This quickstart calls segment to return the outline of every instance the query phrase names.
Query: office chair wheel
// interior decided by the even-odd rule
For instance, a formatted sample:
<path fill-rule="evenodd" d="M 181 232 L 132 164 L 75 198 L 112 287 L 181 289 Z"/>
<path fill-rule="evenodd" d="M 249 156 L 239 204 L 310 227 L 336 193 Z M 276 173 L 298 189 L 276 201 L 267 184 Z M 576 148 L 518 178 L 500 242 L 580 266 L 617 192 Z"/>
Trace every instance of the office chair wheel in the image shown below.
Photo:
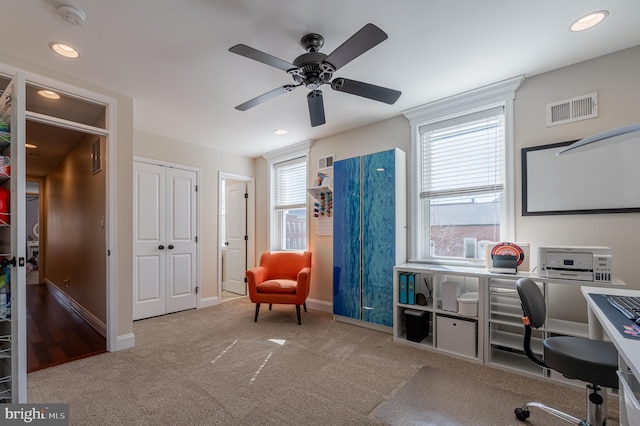
<path fill-rule="evenodd" d="M 528 409 L 519 407 L 514 410 L 517 419 L 521 421 L 525 421 L 530 417 L 530 413 Z"/>

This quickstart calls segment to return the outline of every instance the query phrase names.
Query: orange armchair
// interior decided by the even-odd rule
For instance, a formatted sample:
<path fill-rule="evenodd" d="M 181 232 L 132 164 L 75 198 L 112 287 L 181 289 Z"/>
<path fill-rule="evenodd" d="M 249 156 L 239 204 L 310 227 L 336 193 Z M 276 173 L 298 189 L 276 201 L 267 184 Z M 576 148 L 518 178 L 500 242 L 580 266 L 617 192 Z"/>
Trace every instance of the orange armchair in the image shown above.
<path fill-rule="evenodd" d="M 298 324 L 301 325 L 300 310 L 302 304 L 306 313 L 306 299 L 309 295 L 311 272 L 311 252 L 306 251 L 300 252 L 280 251 L 282 252 L 266 252 L 261 255 L 259 266 L 246 271 L 250 299 L 256 306 L 254 323 L 257 320 L 261 303 L 269 303 L 270 311 L 273 304 L 295 304 Z"/>

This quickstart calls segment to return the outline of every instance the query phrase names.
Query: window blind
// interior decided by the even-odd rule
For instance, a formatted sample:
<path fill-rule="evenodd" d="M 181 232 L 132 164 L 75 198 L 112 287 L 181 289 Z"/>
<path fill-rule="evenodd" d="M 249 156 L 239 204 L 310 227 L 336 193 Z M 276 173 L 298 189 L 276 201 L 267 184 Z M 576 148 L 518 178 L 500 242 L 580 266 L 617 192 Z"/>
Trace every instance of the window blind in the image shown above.
<path fill-rule="evenodd" d="M 275 173 L 275 208 L 278 210 L 285 210 L 306 207 L 306 183 L 307 179 L 306 158 L 303 157 L 276 164 L 274 165 Z"/>
<path fill-rule="evenodd" d="M 505 143 L 504 114 L 503 106 L 420 127 L 421 143 L 421 183 L 420 194 L 422 198 L 436 199 L 454 197 L 470 197 L 503 191 L 504 187 L 504 147 Z"/>

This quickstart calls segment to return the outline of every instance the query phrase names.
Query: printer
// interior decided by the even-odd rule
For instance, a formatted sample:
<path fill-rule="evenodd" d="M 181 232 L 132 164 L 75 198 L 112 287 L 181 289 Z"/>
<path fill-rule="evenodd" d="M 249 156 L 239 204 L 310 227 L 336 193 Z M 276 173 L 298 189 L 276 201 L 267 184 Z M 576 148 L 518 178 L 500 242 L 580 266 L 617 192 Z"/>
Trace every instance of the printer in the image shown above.
<path fill-rule="evenodd" d="M 548 246 L 538 248 L 538 276 L 545 277 L 595 282 L 608 283 L 612 282 L 612 259 L 610 247 L 596 246 Z"/>

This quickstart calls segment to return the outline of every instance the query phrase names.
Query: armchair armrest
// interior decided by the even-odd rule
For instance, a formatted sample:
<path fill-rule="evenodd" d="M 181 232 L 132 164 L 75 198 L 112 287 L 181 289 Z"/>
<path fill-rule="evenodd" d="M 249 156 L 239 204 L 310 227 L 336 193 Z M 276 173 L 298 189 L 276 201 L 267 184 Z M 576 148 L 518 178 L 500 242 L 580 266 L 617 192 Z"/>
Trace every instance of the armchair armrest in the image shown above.
<path fill-rule="evenodd" d="M 305 300 L 307 298 L 309 293 L 310 287 L 311 271 L 310 267 L 305 267 L 297 274 L 297 284 L 296 295 L 303 295 Z"/>
<path fill-rule="evenodd" d="M 257 267 L 246 270 L 247 284 L 248 290 L 251 296 L 257 294 L 256 286 L 264 281 L 266 276 L 266 269 L 262 266 L 257 266 Z"/>

